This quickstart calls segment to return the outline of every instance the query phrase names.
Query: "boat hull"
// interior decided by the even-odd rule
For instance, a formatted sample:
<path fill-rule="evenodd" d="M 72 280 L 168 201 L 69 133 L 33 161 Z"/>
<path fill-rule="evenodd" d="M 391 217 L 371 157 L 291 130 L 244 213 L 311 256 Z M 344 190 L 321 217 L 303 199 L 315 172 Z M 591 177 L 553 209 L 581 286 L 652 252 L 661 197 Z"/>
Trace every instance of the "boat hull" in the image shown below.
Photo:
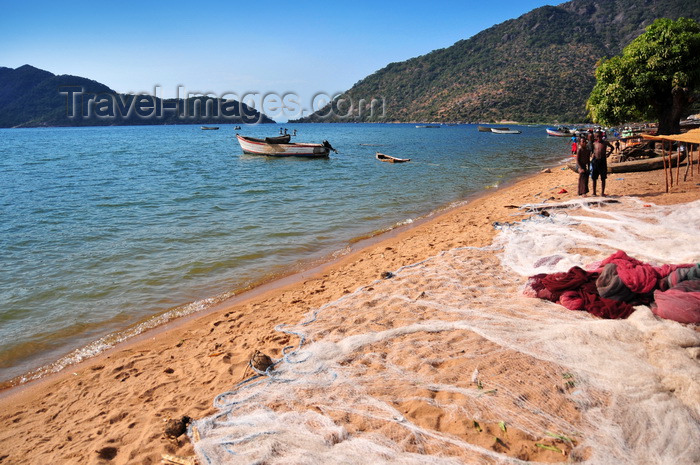
<path fill-rule="evenodd" d="M 258 155 L 274 157 L 290 157 L 321 158 L 328 157 L 330 153 L 330 149 L 322 144 L 284 143 L 270 143 L 259 141 L 250 140 L 237 134 L 238 141 L 244 153 L 254 155 Z"/>
<path fill-rule="evenodd" d="M 662 156 L 652 158 L 613 163 L 608 163 L 608 173 L 617 173 L 634 172 L 651 171 L 661 169 L 664 167 L 664 161 Z M 672 155 L 670 163 L 670 167 L 674 167 L 679 163 L 677 155 Z M 572 171 L 577 172 L 576 162 L 572 162 L 567 165 Z M 680 156 L 680 162 L 685 161 L 685 155 Z M 665 164 L 669 165 L 668 157 Z"/>
<path fill-rule="evenodd" d="M 547 135 L 557 137 L 569 137 L 571 136 L 571 132 L 564 132 L 549 128 L 546 128 Z"/>
<path fill-rule="evenodd" d="M 409 159 L 399 158 L 384 154 L 377 152 L 376 153 L 376 159 L 377 159 L 384 162 L 393 163 L 403 163 L 408 162 L 411 160 Z"/>

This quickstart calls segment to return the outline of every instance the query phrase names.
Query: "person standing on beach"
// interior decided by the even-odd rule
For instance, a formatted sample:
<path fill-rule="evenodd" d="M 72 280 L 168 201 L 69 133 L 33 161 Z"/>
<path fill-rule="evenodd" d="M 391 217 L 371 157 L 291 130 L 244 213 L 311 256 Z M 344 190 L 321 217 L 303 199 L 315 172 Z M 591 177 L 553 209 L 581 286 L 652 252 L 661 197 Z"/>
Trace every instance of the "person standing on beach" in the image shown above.
<path fill-rule="evenodd" d="M 589 190 L 588 187 L 588 175 L 589 173 L 588 168 L 590 161 L 590 151 L 588 147 L 587 141 L 584 135 L 579 142 L 576 157 L 577 170 L 579 174 L 578 187 L 578 195 L 585 197 Z"/>
<path fill-rule="evenodd" d="M 593 150 L 591 168 L 592 187 L 594 197 L 596 194 L 596 187 L 598 176 L 601 180 L 601 196 L 605 197 L 605 190 L 607 174 L 607 157 L 612 153 L 613 149 L 612 145 L 604 139 L 603 133 L 599 133 L 597 138 L 593 144 Z"/>

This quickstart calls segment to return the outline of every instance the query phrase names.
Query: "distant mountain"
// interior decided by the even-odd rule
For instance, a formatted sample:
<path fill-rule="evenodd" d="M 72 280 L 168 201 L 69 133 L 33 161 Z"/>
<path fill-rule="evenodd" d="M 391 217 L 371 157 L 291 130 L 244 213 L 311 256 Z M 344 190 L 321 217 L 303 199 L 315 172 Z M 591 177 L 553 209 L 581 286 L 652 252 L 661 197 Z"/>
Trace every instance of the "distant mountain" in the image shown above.
<path fill-rule="evenodd" d="M 658 17 L 676 18 L 683 16 L 700 21 L 700 2 L 685 0 L 574 0 L 557 6 L 544 6 L 515 19 L 498 24 L 454 45 L 402 62 L 392 63 L 355 84 L 343 97 L 298 122 L 342 121 L 373 121 L 434 122 L 514 120 L 524 122 L 583 121 L 586 117 L 585 103 L 595 83 L 594 72 L 596 63 L 599 59 L 616 55 Z M 384 98 L 384 115 L 378 102 Z M 374 108 L 370 111 L 371 99 L 375 99 Z"/>
<path fill-rule="evenodd" d="M 29 65 L 25 65 L 14 69 L 0 66 L 0 127 L 73 126 L 175 124 L 208 124 L 275 123 L 271 119 L 242 103 L 232 100 L 223 100 L 206 97 L 192 97 L 188 99 L 161 99 L 156 96 L 121 94 L 98 82 L 82 77 L 67 75 L 56 75 Z"/>

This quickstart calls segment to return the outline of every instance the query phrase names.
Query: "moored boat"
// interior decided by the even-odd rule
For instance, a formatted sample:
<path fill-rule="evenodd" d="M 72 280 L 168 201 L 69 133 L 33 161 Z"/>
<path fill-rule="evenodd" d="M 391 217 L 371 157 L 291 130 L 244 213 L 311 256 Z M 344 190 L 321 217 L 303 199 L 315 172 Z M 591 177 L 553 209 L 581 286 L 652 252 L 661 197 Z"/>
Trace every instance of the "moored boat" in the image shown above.
<path fill-rule="evenodd" d="M 497 134 L 521 134 L 520 130 L 511 129 L 507 128 L 491 128 L 491 132 Z"/>
<path fill-rule="evenodd" d="M 632 160 L 614 163 L 608 163 L 608 173 L 614 173 L 649 171 L 661 169 L 664 167 L 664 160 L 662 156 L 658 156 L 651 158 Z M 669 158 L 666 159 L 666 164 L 671 167 L 675 167 L 679 163 L 685 160 L 686 155 L 682 154 L 679 158 L 676 154 L 672 154 Z"/>
<path fill-rule="evenodd" d="M 414 127 L 419 128 L 440 128 L 440 125 L 417 125 Z"/>
<path fill-rule="evenodd" d="M 560 137 L 567 137 L 572 135 L 572 133 L 570 129 L 566 127 L 562 126 L 560 126 L 556 128 L 549 128 L 551 127 L 546 128 L 546 131 L 549 136 Z"/>
<path fill-rule="evenodd" d="M 261 139 L 243 136 L 237 134 L 236 137 L 244 153 L 249 154 L 279 157 L 296 157 L 317 158 L 328 157 L 331 151 L 337 152 L 328 141 L 324 141 L 320 144 L 312 143 L 291 143 L 291 135 L 286 135 Z"/>
<path fill-rule="evenodd" d="M 205 126 L 201 126 L 201 130 L 219 130 L 219 127 L 213 127 Z"/>
<path fill-rule="evenodd" d="M 376 158 L 381 161 L 391 163 L 400 163 L 409 162 L 411 158 L 399 158 L 388 155 L 378 152 L 376 152 Z"/>

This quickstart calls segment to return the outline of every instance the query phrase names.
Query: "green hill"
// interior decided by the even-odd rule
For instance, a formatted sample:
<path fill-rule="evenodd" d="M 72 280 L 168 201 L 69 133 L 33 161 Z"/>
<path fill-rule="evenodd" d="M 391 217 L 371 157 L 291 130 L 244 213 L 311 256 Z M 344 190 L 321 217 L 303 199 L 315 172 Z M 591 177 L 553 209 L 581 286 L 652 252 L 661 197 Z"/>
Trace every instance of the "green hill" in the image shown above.
<path fill-rule="evenodd" d="M 401 62 L 393 63 L 361 80 L 344 94 L 344 101 L 338 100 L 298 122 L 345 121 L 396 121 L 407 122 L 430 121 L 491 121 L 512 120 L 524 122 L 565 121 L 583 121 L 586 117 L 585 103 L 595 83 L 594 72 L 596 62 L 601 58 L 615 55 L 657 18 L 664 17 L 675 19 L 682 16 L 700 20 L 700 2 L 681 0 L 574 0 L 557 6 L 544 6 L 515 19 L 498 24 L 452 46 Z M 384 99 L 384 114 L 376 107 L 371 112 L 368 102 Z"/>
<path fill-rule="evenodd" d="M 232 100 L 225 101 L 206 97 L 194 97 L 187 99 L 161 99 L 154 96 L 121 94 L 98 82 L 78 76 L 58 75 L 27 65 L 14 69 L 0 66 L 0 127 L 71 126 L 176 124 L 234 124 L 259 122 L 274 123 L 271 119 L 246 105 Z"/>

